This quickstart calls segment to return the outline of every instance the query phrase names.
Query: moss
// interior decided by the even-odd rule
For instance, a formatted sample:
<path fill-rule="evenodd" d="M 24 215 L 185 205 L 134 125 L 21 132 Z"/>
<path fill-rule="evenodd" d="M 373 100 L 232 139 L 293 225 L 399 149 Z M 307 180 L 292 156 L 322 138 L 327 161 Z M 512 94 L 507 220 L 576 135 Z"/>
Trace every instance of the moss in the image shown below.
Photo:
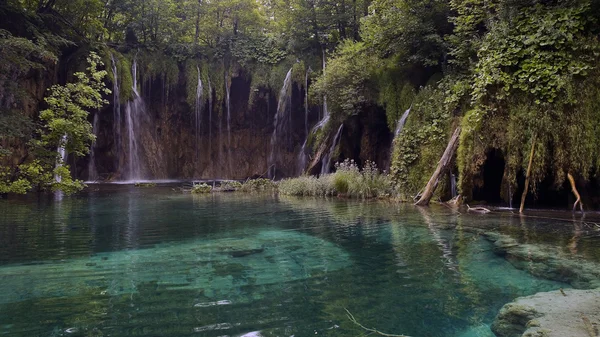
<path fill-rule="evenodd" d="M 415 195 L 427 184 L 428 180 L 435 169 L 436 165 L 444 151 L 448 139 L 452 131 L 453 120 L 449 108 L 445 102 L 444 88 L 428 86 L 419 92 L 414 101 L 413 107 L 402 132 L 393 142 L 393 147 L 391 173 L 400 193 L 405 196 Z"/>

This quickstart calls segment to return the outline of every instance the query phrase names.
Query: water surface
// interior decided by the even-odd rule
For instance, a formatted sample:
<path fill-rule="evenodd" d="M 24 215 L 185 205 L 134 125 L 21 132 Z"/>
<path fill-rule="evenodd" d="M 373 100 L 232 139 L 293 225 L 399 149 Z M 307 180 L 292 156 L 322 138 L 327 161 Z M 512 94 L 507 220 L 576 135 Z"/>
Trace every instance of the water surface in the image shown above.
<path fill-rule="evenodd" d="M 505 212 L 484 216 L 463 214 L 446 207 L 419 208 L 394 203 L 274 197 L 269 195 L 219 194 L 197 196 L 181 193 L 171 187 L 137 188 L 130 186 L 93 186 L 87 192 L 60 200 L 43 197 L 0 201 L 0 335 L 18 336 L 358 336 L 364 333 L 347 319 L 346 308 L 361 324 L 390 333 L 434 337 L 493 336 L 488 327 L 501 306 L 515 297 L 572 286 L 555 277 L 551 279 L 533 276 L 526 268 L 516 269 L 481 233 L 502 233 L 525 243 L 551 247 L 567 257 L 594 262 L 600 260 L 598 231 L 588 220 L 514 216 Z"/>

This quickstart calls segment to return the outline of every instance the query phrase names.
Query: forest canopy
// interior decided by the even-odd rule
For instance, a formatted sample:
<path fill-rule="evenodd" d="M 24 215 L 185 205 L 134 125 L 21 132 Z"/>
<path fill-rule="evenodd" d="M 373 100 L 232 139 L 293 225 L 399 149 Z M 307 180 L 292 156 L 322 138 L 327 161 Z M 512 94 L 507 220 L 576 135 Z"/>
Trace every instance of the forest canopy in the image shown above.
<path fill-rule="evenodd" d="M 461 193 L 468 198 L 474 187 L 481 183 L 480 172 L 490 150 L 500 150 L 506 162 L 502 187 L 515 190 L 528 165 L 530 149 L 535 146 L 531 172 L 534 185 L 550 177 L 556 185 L 561 185 L 569 172 L 584 180 L 593 179 L 600 168 L 600 98 L 598 89 L 600 46 L 600 0 L 451 0 L 74 0 L 8 0 L 2 11 L 19 12 L 34 30 L 0 27 L 0 49 L 3 90 L 0 94 L 3 112 L 0 124 L 10 124 L 16 127 L 0 128 L 2 143 L 14 138 L 34 138 L 33 116 L 22 116 L 14 108 L 22 95 L 10 88 L 10 79 L 34 69 L 46 68 L 69 44 L 88 45 L 92 49 L 115 48 L 160 53 L 168 58 L 158 69 L 178 69 L 171 62 L 199 60 L 223 67 L 244 67 L 253 72 L 253 81 L 262 81 L 262 85 L 277 83 L 291 64 L 300 63 L 311 72 L 311 102 L 318 102 L 327 97 L 332 118 L 329 123 L 338 125 L 351 116 L 377 105 L 385 109 L 389 129 L 393 129 L 406 108 L 413 107 L 404 132 L 396 136 L 391 171 L 401 192 L 414 195 L 426 182 L 449 137 L 457 126 L 461 126 L 460 144 L 456 161 Z M 273 69 L 279 69 L 276 82 L 272 77 Z M 326 130 L 338 129 L 331 124 Z"/>

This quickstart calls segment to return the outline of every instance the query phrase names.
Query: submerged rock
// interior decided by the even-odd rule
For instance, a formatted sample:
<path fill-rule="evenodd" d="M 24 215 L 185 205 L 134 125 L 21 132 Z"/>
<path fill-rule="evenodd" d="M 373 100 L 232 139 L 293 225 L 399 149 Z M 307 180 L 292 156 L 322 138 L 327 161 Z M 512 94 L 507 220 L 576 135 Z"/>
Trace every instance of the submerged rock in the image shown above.
<path fill-rule="evenodd" d="M 499 255 L 503 256 L 516 268 L 527 271 L 533 275 L 548 279 L 567 283 L 576 288 L 585 289 L 600 288 L 600 266 L 597 262 L 590 261 L 576 255 L 567 254 L 558 247 L 540 244 L 525 244 L 521 243 L 509 236 L 496 233 L 489 232 L 483 234 L 485 238 L 494 243 L 494 252 Z"/>
<path fill-rule="evenodd" d="M 530 296 L 517 298 L 514 302 L 504 305 L 494 321 L 491 328 L 497 337 L 593 337 L 598 336 L 598 328 L 600 324 L 600 289 L 592 290 L 572 290 L 568 289 L 541 293 Z"/>

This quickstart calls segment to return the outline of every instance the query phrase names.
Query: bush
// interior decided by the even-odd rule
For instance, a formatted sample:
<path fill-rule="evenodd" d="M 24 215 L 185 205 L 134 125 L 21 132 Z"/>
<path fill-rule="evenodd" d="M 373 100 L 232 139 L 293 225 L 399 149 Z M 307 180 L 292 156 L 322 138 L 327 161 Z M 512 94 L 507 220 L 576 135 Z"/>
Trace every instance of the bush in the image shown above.
<path fill-rule="evenodd" d="M 221 184 L 221 185 L 219 190 L 223 192 L 232 192 L 240 190 L 243 186 L 240 182 L 236 181 L 228 181 Z"/>
<path fill-rule="evenodd" d="M 275 183 L 268 179 L 261 178 L 257 179 L 247 180 L 241 187 L 240 190 L 244 192 L 254 192 L 271 191 L 276 189 L 277 187 Z"/>
<path fill-rule="evenodd" d="M 342 195 L 353 198 L 370 198 L 390 196 L 392 192 L 392 182 L 390 178 L 387 174 L 379 172 L 378 168 L 374 162 L 367 161 L 361 171 L 354 161 L 346 159 L 344 162 L 336 164 L 336 171 L 334 174 L 333 183 L 338 195 Z"/>
<path fill-rule="evenodd" d="M 196 194 L 209 193 L 212 191 L 212 187 L 209 185 L 205 183 L 200 183 L 202 184 L 197 184 L 192 187 L 191 192 L 192 193 Z"/>
<path fill-rule="evenodd" d="M 302 176 L 295 178 L 287 179 L 283 180 L 278 183 L 278 190 L 280 194 L 295 196 L 331 196 L 336 194 L 332 179 L 333 175 L 324 175 L 318 178 L 313 176 Z"/>
<path fill-rule="evenodd" d="M 336 164 L 337 171 L 334 174 L 324 175 L 318 178 L 313 176 L 304 176 L 283 180 L 278 183 L 278 189 L 280 194 L 295 196 L 329 196 L 338 195 L 353 198 L 370 198 L 390 196 L 392 192 L 392 182 L 388 174 L 380 173 L 374 163 L 367 161 L 364 168 L 361 171 L 353 160 L 347 160 L 342 163 Z"/>

